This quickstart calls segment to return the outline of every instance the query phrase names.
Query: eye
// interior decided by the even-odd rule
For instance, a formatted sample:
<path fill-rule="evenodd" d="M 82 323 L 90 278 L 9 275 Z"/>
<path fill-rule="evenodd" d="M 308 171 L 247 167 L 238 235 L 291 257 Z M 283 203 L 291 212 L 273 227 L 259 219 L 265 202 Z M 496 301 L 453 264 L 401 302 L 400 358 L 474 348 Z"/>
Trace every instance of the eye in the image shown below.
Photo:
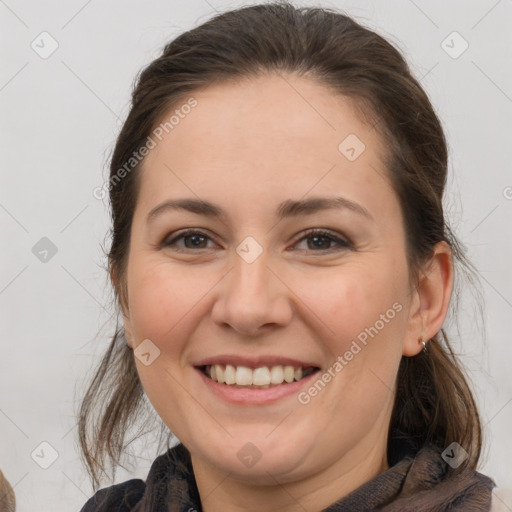
<path fill-rule="evenodd" d="M 211 238 L 206 234 L 197 230 L 189 229 L 170 240 L 166 238 L 162 243 L 162 247 L 167 247 L 174 246 L 175 250 L 180 251 L 185 251 L 189 249 L 199 248 L 200 249 L 204 249 L 208 248 L 204 246 L 206 240 L 208 240 Z M 185 247 L 177 245 L 176 241 L 184 239 Z M 187 241 L 191 241 L 188 244 Z"/>
<path fill-rule="evenodd" d="M 304 250 L 312 249 L 315 252 L 335 251 L 345 249 L 352 249 L 353 245 L 351 242 L 325 230 L 313 228 L 313 229 L 307 231 L 305 236 L 302 237 L 298 242 L 311 240 L 312 244 L 307 244 L 308 248 Z M 336 243 L 338 247 L 331 247 L 332 242 Z M 325 246 L 329 244 L 329 248 Z"/>
<path fill-rule="evenodd" d="M 353 249 L 353 244 L 347 239 L 341 238 L 329 231 L 314 228 L 307 231 L 305 236 L 302 237 L 295 245 L 303 241 L 313 241 L 307 244 L 307 249 L 298 249 L 301 250 L 310 250 L 314 252 L 318 252 L 333 251 L 347 249 Z M 207 242 L 212 239 L 204 232 L 192 229 L 188 229 L 171 239 L 165 239 L 160 246 L 165 247 L 173 247 L 174 250 L 184 252 L 195 249 L 208 249 Z M 184 245 L 177 244 L 178 241 L 183 241 Z M 334 242 L 338 247 L 331 247 Z"/>

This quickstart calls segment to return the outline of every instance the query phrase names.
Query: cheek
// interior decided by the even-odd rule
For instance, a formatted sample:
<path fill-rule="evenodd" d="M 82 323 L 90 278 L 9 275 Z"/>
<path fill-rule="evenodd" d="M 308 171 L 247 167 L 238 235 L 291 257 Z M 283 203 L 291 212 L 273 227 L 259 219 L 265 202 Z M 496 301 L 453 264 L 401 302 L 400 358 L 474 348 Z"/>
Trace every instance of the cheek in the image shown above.
<path fill-rule="evenodd" d="M 186 322 L 182 321 L 200 298 L 201 294 L 194 282 L 193 273 L 185 274 L 176 269 L 172 270 L 170 266 L 160 262 L 155 262 L 150 258 L 132 258 L 133 263 L 128 272 L 128 289 L 130 317 L 134 334 L 138 342 L 147 337 L 159 345 L 165 337 L 171 337 L 179 339 L 176 335 Z"/>
<path fill-rule="evenodd" d="M 364 333 L 380 319 L 381 314 L 385 314 L 400 297 L 402 274 L 397 267 L 399 262 L 392 260 L 383 272 L 382 262 L 368 260 L 329 269 L 319 269 L 309 275 L 303 271 L 284 272 L 286 280 L 300 299 L 297 304 L 299 321 L 309 317 L 312 325 L 316 316 L 316 326 L 324 332 L 319 336 L 329 343 L 332 354 L 342 354 L 349 348 L 351 341 L 361 335 L 364 339 Z M 169 345 L 168 340 L 186 340 L 191 330 L 197 327 L 197 322 L 189 320 L 207 312 L 202 310 L 208 305 L 207 292 L 218 283 L 219 274 L 210 269 L 182 269 L 168 263 L 142 256 L 132 258 L 128 273 L 128 289 L 132 328 L 137 341 L 147 338 L 166 346 L 166 351 L 178 349 L 179 342 Z M 384 331 L 391 332 L 390 325 L 400 323 L 395 320 L 387 323 Z"/>
<path fill-rule="evenodd" d="M 401 288 L 406 284 L 395 272 L 384 273 L 367 265 L 359 268 L 348 268 L 329 279 L 329 292 L 322 293 L 320 288 L 309 299 L 325 325 L 323 340 L 333 361 L 330 367 L 333 376 L 331 392 L 317 395 L 325 408 L 327 416 L 341 417 L 340 422 L 349 410 L 362 425 L 371 424 L 379 412 L 393 397 L 392 392 L 401 355 L 402 342 L 405 331 L 405 310 Z M 356 421 L 352 415 L 350 421 Z"/>
<path fill-rule="evenodd" d="M 322 336 L 332 362 L 331 371 L 334 376 L 332 393 L 326 393 L 319 397 L 328 414 L 339 415 L 338 409 L 341 403 L 344 411 L 353 411 L 361 422 L 375 421 L 375 415 L 391 398 L 402 349 L 402 343 L 405 331 L 405 320 L 402 289 L 406 285 L 405 274 L 396 268 L 389 267 L 385 273 L 379 265 L 349 265 L 335 272 L 324 283 L 327 288 L 318 286 L 308 300 L 322 320 L 323 327 Z"/>
<path fill-rule="evenodd" d="M 383 334 L 401 328 L 402 316 L 399 312 L 405 286 L 404 275 L 399 274 L 394 268 L 387 268 L 384 273 L 378 265 L 364 264 L 354 264 L 340 267 L 309 283 L 301 288 L 301 294 L 304 300 L 321 320 L 328 338 L 340 354 L 349 348 L 350 342 L 361 334 L 360 338 L 364 340 L 364 334 L 377 324 L 377 329 Z M 394 303 L 398 304 L 393 308 Z"/>

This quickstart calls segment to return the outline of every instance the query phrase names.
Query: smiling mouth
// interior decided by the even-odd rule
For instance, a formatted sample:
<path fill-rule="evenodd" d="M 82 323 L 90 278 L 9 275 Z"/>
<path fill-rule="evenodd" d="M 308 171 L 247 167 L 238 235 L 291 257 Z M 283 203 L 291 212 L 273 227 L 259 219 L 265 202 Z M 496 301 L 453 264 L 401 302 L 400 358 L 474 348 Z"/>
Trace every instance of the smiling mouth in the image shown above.
<path fill-rule="evenodd" d="M 244 366 L 224 365 L 217 364 L 213 365 L 207 365 L 198 367 L 207 377 L 215 382 L 234 388 L 259 389 L 265 389 L 274 387 L 299 381 L 318 371 L 318 367 L 300 367 L 278 365 L 272 366 L 264 366 L 256 368 L 251 368 Z"/>

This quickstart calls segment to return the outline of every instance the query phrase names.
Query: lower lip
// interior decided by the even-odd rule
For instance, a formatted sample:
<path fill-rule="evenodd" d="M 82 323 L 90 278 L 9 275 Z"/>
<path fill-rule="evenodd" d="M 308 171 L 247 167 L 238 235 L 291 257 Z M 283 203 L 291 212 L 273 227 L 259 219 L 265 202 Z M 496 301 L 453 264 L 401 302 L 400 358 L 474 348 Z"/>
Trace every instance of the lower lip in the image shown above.
<path fill-rule="evenodd" d="M 316 376 L 319 370 L 316 371 L 299 381 L 279 385 L 271 388 L 261 389 L 237 388 L 214 381 L 206 376 L 201 369 L 195 368 L 203 381 L 208 387 L 211 392 L 228 402 L 240 405 L 262 405 L 272 403 L 280 400 L 291 395 L 297 395 L 303 387 L 307 386 L 312 379 Z"/>

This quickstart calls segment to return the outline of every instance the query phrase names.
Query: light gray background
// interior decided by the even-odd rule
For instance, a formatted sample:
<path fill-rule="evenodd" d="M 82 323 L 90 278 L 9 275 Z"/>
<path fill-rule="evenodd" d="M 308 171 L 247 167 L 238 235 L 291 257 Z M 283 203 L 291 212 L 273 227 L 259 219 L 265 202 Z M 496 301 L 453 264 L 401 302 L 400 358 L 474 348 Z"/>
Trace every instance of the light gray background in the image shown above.
<path fill-rule="evenodd" d="M 83 381 L 109 340 L 109 298 L 101 246 L 109 226 L 107 204 L 94 198 L 91 191 L 103 183 L 108 155 L 127 110 L 130 88 L 137 71 L 158 55 L 165 41 L 205 20 L 214 13 L 243 3 L 199 0 L 146 2 L 83 0 L 34 2 L 0 1 L 2 50 L 0 77 L 0 101 L 2 129 L 0 207 L 1 236 L 0 303 L 2 322 L 0 368 L 0 467 L 15 487 L 20 511 L 77 511 L 92 493 L 77 452 L 75 411 Z M 512 103 L 512 0 L 446 0 L 339 1 L 321 2 L 321 5 L 342 8 L 401 47 L 443 119 L 450 147 L 451 173 L 446 204 L 455 228 L 480 272 L 486 303 L 487 338 L 484 344 L 478 335 L 470 302 L 461 326 L 462 342 L 454 341 L 469 368 L 483 416 L 486 442 L 481 471 L 493 477 L 500 486 L 512 487 L 512 334 L 512 250 L 511 233 L 512 207 L 511 140 Z M 455 59 L 447 54 L 440 43 L 455 30 L 470 44 L 468 50 Z M 30 456 L 44 440 L 58 452 L 58 459 L 45 471 Z M 45 60 L 31 48 L 32 41 L 41 46 L 40 32 L 48 31 L 60 46 Z M 58 252 L 45 263 L 36 258 L 31 249 L 44 236 L 56 245 Z M 134 475 L 144 477 L 154 454 L 141 451 L 136 468 L 118 474 L 119 482 Z M 50 460 L 51 452 L 43 447 L 39 461 Z M 447 42 L 459 50 L 461 41 Z"/>

